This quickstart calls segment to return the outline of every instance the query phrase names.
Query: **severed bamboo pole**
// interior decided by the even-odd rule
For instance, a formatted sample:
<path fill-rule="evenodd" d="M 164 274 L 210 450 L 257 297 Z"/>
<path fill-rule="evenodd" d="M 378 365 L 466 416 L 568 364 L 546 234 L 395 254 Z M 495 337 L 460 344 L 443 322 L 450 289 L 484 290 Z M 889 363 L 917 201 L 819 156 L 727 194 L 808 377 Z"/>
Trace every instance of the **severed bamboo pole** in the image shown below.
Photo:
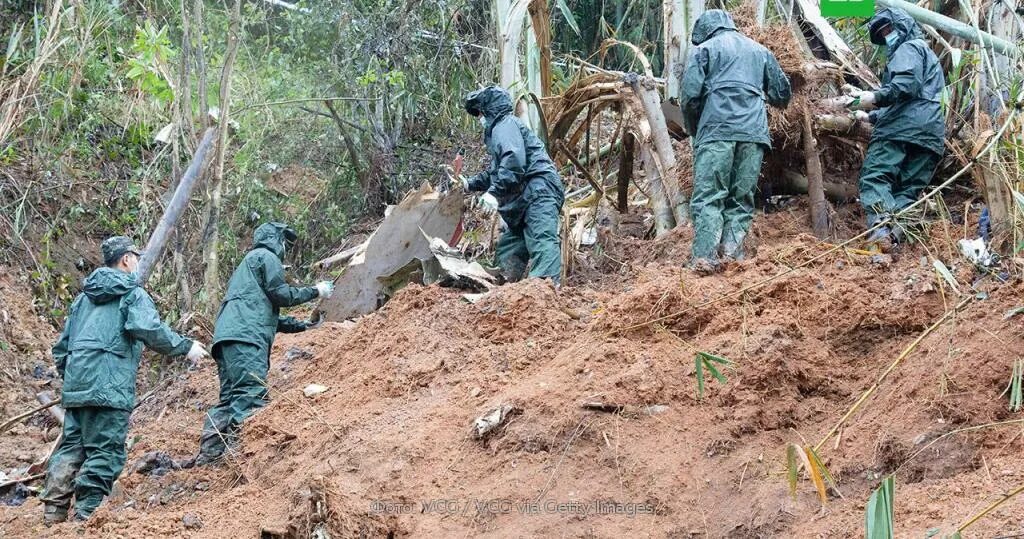
<path fill-rule="evenodd" d="M 138 285 L 143 285 L 151 274 L 156 262 L 162 254 L 170 234 L 175 228 L 180 217 L 187 205 L 202 170 L 208 152 L 215 137 L 216 129 L 211 127 L 206 130 L 189 166 L 178 185 L 173 196 L 156 228 L 150 237 L 143 256 L 139 263 L 138 270 Z"/>

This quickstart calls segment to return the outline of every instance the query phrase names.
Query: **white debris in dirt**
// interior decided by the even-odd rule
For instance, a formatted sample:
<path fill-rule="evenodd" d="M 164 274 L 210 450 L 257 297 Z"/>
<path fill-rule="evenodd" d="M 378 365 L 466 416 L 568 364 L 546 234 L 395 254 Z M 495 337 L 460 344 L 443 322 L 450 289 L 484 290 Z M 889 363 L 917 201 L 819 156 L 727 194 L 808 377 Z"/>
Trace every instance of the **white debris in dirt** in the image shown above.
<path fill-rule="evenodd" d="M 990 253 L 984 239 L 977 238 L 972 240 L 964 239 L 959 240 L 959 246 L 962 253 L 968 260 L 975 264 L 986 267 L 991 265 L 993 261 L 992 253 Z"/>
<path fill-rule="evenodd" d="M 308 399 L 328 391 L 329 388 L 326 386 L 318 384 L 310 384 L 303 389 L 304 394 Z"/>
<path fill-rule="evenodd" d="M 477 439 L 482 438 L 507 421 L 511 416 L 520 411 L 519 408 L 511 404 L 502 404 L 475 420 L 473 424 L 474 435 Z"/>

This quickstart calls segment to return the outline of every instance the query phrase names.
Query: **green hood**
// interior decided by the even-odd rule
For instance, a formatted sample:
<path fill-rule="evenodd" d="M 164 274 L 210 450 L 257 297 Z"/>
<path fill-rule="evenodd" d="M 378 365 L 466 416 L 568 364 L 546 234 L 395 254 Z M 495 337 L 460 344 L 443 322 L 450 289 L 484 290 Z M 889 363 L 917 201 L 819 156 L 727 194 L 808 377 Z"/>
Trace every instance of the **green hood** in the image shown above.
<path fill-rule="evenodd" d="M 280 260 L 284 260 L 286 245 L 286 240 L 294 240 L 295 234 L 287 225 L 277 222 L 270 222 L 259 226 L 254 233 L 252 249 L 264 248 L 275 254 Z"/>
<path fill-rule="evenodd" d="M 467 94 L 465 107 L 467 111 L 474 115 L 478 112 L 484 115 L 487 119 L 489 125 L 493 124 L 496 120 L 513 111 L 512 101 L 508 92 L 502 88 L 497 86 L 490 86 Z"/>
<path fill-rule="evenodd" d="M 694 45 L 699 45 L 712 37 L 720 31 L 736 31 L 736 27 L 730 15 L 725 11 L 717 9 L 713 9 L 704 12 L 698 19 L 694 26 L 691 40 Z"/>
<path fill-rule="evenodd" d="M 102 267 L 97 269 L 84 280 L 83 287 L 83 292 L 94 304 L 99 305 L 118 300 L 123 296 L 130 293 L 138 286 L 134 275 L 115 269 L 107 267 Z"/>
<path fill-rule="evenodd" d="M 893 51 L 905 42 L 915 39 L 923 39 L 923 33 L 915 20 L 904 10 L 897 8 L 887 8 L 878 12 L 868 23 L 870 39 L 875 45 L 884 45 L 885 41 L 883 37 L 877 35 L 877 30 L 881 29 L 885 24 L 890 24 L 899 37 L 889 52 Z"/>

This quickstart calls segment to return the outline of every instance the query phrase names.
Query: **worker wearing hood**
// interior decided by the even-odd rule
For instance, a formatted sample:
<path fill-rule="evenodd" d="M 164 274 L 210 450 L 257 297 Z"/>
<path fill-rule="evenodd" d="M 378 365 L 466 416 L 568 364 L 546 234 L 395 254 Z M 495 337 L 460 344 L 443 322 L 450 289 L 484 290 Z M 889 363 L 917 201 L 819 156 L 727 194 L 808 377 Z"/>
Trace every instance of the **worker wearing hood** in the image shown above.
<path fill-rule="evenodd" d="M 136 376 L 144 346 L 166 356 L 186 356 L 193 362 L 207 354 L 202 345 L 176 333 L 163 323 L 150 296 L 137 282 L 134 274 L 141 253 L 127 236 L 115 236 L 103 242 L 101 250 L 105 266 L 95 270 L 84 280 L 82 292 L 73 302 L 63 332 L 52 350 L 56 368 L 62 379 L 61 405 L 66 411 L 61 442 L 48 464 L 46 483 L 40 497 L 44 503 L 44 523 L 48 526 L 65 520 L 73 497 L 76 520 L 86 520 L 109 493 L 125 464 L 128 421 L 135 404 Z"/>
<path fill-rule="evenodd" d="M 913 203 L 930 182 L 944 151 L 945 124 L 940 97 L 945 85 L 944 76 L 938 59 L 925 41 L 918 25 L 904 10 L 888 7 L 878 12 L 868 23 L 870 38 L 873 44 L 886 46 L 888 60 L 882 79 L 882 85 L 875 91 L 855 92 L 849 108 L 871 110 L 869 114 L 858 110 L 858 118 L 872 122 L 874 126 L 859 182 L 861 202 L 865 210 L 868 226 L 872 227 Z M 875 231 L 868 241 L 879 245 L 884 249 L 901 239 L 902 234 L 899 228 L 886 225 Z"/>
<path fill-rule="evenodd" d="M 541 140 L 512 113 L 513 107 L 509 94 L 503 88 L 493 86 L 469 93 L 465 105 L 467 112 L 480 119 L 484 130 L 484 141 L 492 159 L 488 169 L 464 181 L 464 189 L 473 192 L 484 192 L 479 201 L 486 212 L 498 211 L 506 227 L 496 246 L 496 259 L 507 280 L 518 281 L 528 272 L 529 277 L 549 278 L 558 284 L 561 272 L 561 242 L 559 234 L 559 216 L 564 199 L 564 189 L 561 179 Z"/>
<path fill-rule="evenodd" d="M 740 33 L 727 11 L 715 9 L 704 12 L 695 23 L 692 34 L 693 43 L 682 78 L 680 104 L 686 131 L 692 136 L 695 154 L 693 188 L 691 203 L 695 233 L 690 266 L 702 271 L 712 271 L 718 266 L 719 258 L 743 259 L 743 244 L 753 217 L 755 189 L 764 153 L 770 148 L 765 102 L 777 107 L 786 107 L 791 97 L 790 83 L 774 56 L 764 47 Z"/>
<path fill-rule="evenodd" d="M 283 262 L 287 242 L 296 240 L 295 232 L 282 223 L 271 222 L 259 226 L 254 233 L 252 249 L 245 256 L 231 277 L 215 324 L 213 356 L 217 363 L 220 383 L 220 402 L 208 411 L 201 437 L 199 454 L 191 464 L 205 464 L 219 460 L 227 449 L 236 443 L 238 432 L 244 419 L 266 404 L 268 397 L 266 382 L 269 368 L 270 351 L 277 332 L 293 333 L 307 330 L 307 323 L 294 318 L 280 316 L 280 308 L 299 305 L 321 297 L 329 297 L 333 290 L 331 281 L 323 281 L 312 287 L 292 287 L 285 281 Z"/>

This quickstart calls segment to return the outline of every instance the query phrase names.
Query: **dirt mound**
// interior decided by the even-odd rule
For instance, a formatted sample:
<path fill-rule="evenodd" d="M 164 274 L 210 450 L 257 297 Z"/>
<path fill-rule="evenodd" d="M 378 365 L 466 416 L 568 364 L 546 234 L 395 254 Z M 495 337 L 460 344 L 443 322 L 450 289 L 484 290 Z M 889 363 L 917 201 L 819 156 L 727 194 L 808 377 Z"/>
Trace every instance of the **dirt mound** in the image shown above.
<path fill-rule="evenodd" d="M 821 453 L 845 497 L 832 499 L 823 517 L 811 484 L 802 481 L 796 501 L 789 498 L 783 469 L 786 442 L 817 441 L 911 341 L 956 302 L 937 280 L 923 249 L 907 248 L 886 267 L 871 264 L 865 256 L 836 254 L 743 295 L 734 292 L 819 254 L 824 247 L 807 235 L 782 237 L 799 229 L 800 221 L 784 211 L 756 219 L 764 243 L 754 259 L 731 265 L 720 275 L 701 279 L 681 266 L 690 241 L 684 230 L 652 243 L 603 233 L 602 243 L 626 268 L 598 288 L 568 287 L 557 293 L 546 282 L 530 281 L 503 287 L 473 305 L 457 291 L 410 285 L 377 312 L 351 324 L 330 324 L 304 334 L 280 336 L 272 354 L 272 403 L 246 424 L 242 446 L 224 467 L 174 471 L 158 477 L 125 472 L 114 496 L 85 527 L 86 535 L 151 535 L 305 537 L 319 529 L 338 537 L 487 535 L 576 536 L 850 537 L 861 533 L 864 502 L 883 474 L 897 472 L 896 516 L 899 536 L 917 536 L 936 526 L 948 530 L 1024 479 L 1015 428 L 1000 427 L 957 433 L 957 429 L 1020 417 L 1008 412 L 1003 393 L 1014 354 L 1024 343 L 1019 319 L 1001 317 L 1020 300 L 1020 284 L 997 287 L 926 338 Z M 131 462 L 157 448 L 180 457 L 194 453 L 204 412 L 216 399 L 215 369 L 206 365 L 142 406 L 133 420 Z M 41 529 L 37 500 L 0 512 L 0 531 L 17 537 L 73 534 L 74 525 Z M 732 360 L 725 384 L 708 377 L 704 398 L 697 399 L 694 356 L 699 349 Z M 971 529 L 990 536 L 1020 528 L 1021 501 L 1011 502 Z M 480 440 L 471 429 L 474 419 L 505 407 L 507 420 Z M 311 382 L 327 386 L 329 391 L 307 399 L 301 390 Z M 664 321 L 624 331 L 668 314 Z"/>

